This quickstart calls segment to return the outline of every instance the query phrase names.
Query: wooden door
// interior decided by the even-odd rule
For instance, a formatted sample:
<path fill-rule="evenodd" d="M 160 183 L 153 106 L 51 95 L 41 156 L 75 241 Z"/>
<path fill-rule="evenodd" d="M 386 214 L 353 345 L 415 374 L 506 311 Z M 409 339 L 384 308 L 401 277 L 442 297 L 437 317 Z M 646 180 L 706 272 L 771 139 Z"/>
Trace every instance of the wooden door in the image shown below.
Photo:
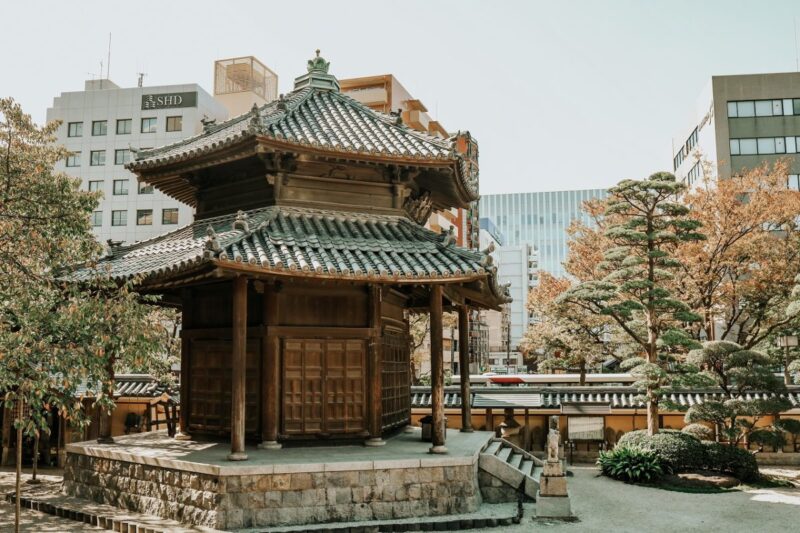
<path fill-rule="evenodd" d="M 231 390 L 232 386 L 231 365 L 231 356 L 232 344 L 230 340 L 210 339 L 190 339 L 191 367 L 190 383 L 191 397 L 189 419 L 190 429 L 211 433 L 230 433 L 231 415 Z M 248 338 L 246 351 L 245 406 L 245 431 L 250 434 L 257 432 L 260 418 L 260 383 L 261 341 L 257 338 Z"/>
<path fill-rule="evenodd" d="M 282 409 L 283 415 L 282 432 L 287 435 L 324 435 L 361 433 L 366 429 L 365 397 L 365 371 L 366 341 L 355 339 L 283 339 L 283 396 Z"/>

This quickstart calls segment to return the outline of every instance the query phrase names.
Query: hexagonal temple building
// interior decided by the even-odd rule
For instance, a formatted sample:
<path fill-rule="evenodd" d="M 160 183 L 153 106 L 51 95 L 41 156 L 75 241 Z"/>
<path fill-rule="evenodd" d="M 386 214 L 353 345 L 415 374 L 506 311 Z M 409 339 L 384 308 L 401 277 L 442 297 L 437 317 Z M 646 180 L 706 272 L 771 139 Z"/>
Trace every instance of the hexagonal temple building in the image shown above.
<path fill-rule="evenodd" d="M 163 147 L 139 151 L 128 167 L 145 182 L 196 209 L 195 223 L 145 242 L 111 248 L 98 266 L 117 279 L 140 278 L 142 291 L 161 295 L 163 304 L 179 306 L 183 312 L 180 431 L 174 440 L 163 436 L 120 438 L 113 444 L 84 443 L 69 445 L 64 487 L 68 493 L 194 523 L 223 528 L 378 518 L 382 514 L 414 516 L 468 511 L 480 503 L 475 463 L 478 452 L 493 435 L 465 432 L 447 441 L 443 417 L 442 310 L 458 310 L 464 336 L 469 307 L 495 309 L 509 300 L 505 288 L 498 286 L 490 255 L 457 247 L 453 235 L 423 228 L 432 210 L 466 206 L 478 198 L 477 142 L 466 132 L 444 140 L 405 127 L 398 116 L 380 114 L 340 93 L 337 79 L 328 72 L 329 63 L 317 54 L 288 95 L 222 123 L 206 123 L 203 134 Z M 451 488 L 440 488 L 441 504 L 434 505 L 422 495 L 359 496 L 355 488 L 390 482 L 374 474 L 394 458 L 386 452 L 397 438 L 398 460 L 411 443 L 401 429 L 410 422 L 410 363 L 407 312 L 431 312 L 433 412 L 432 445 L 415 442 L 411 462 L 397 470 L 425 469 L 424 461 L 444 461 L 460 472 Z M 278 495 L 282 514 L 268 511 L 266 494 L 282 490 L 309 492 L 307 506 L 317 510 L 292 513 Z M 234 497 L 248 484 L 262 495 L 253 509 Z M 115 481 L 102 486 L 91 481 L 100 472 L 115 473 Z M 353 457 L 334 466 L 329 457 L 346 448 Z M 468 371 L 466 342 L 461 342 L 462 369 Z M 350 492 L 331 496 L 326 489 L 350 487 Z M 174 485 L 176 491 L 164 496 L 163 485 Z M 332 482 L 337 473 L 357 473 Z M 323 476 L 298 481 L 303 473 Z M 150 483 L 155 494 L 141 494 Z M 381 512 L 375 504 L 392 503 Z"/>

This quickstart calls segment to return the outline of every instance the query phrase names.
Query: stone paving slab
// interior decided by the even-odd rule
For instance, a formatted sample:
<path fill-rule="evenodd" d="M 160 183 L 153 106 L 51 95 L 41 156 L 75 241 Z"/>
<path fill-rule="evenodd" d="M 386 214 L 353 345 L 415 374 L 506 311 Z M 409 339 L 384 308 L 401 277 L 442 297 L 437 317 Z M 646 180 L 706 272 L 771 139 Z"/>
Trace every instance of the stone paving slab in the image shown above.
<path fill-rule="evenodd" d="M 449 453 L 442 455 L 429 454 L 430 443 L 422 442 L 419 427 L 410 432 L 394 435 L 386 440 L 386 445 L 379 447 L 367 447 L 361 444 L 318 446 L 295 446 L 274 450 L 262 450 L 252 446 L 247 447 L 248 460 L 234 463 L 228 460 L 229 447 L 227 443 L 195 441 L 177 441 L 167 436 L 166 430 L 116 437 L 114 443 L 102 444 L 92 441 L 68 444 L 66 448 L 68 452 L 100 458 L 111 459 L 219 476 L 362 470 L 444 466 L 460 466 L 474 464 L 480 452 L 494 434 L 490 432 L 463 433 L 448 428 L 446 445 Z"/>

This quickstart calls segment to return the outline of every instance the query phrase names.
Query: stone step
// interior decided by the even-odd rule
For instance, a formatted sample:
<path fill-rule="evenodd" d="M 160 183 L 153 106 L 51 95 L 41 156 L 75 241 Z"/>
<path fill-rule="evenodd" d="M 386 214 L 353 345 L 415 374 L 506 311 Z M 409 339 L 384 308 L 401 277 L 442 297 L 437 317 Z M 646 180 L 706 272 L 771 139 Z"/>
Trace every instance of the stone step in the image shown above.
<path fill-rule="evenodd" d="M 532 475 L 534 468 L 534 463 L 533 461 L 528 459 L 524 459 L 521 464 L 520 469 L 525 475 Z"/>
<path fill-rule="evenodd" d="M 513 467 L 521 470 L 521 465 L 523 458 L 522 454 L 514 452 L 513 451 L 508 462 Z M 523 473 L 525 473 L 524 470 Z"/>
<path fill-rule="evenodd" d="M 485 451 L 481 453 L 484 453 L 494 455 L 499 451 L 503 444 L 499 441 L 492 441 L 487 447 Z"/>
<path fill-rule="evenodd" d="M 467 529 L 478 529 L 498 527 L 506 528 L 520 522 L 517 503 L 488 504 L 484 503 L 478 510 L 472 513 L 453 515 L 419 517 L 393 520 L 318 524 L 299 526 L 276 527 L 264 529 L 260 528 L 243 530 L 249 533 L 295 533 L 302 532 L 351 533 L 357 532 L 362 533 L 430 531 L 453 531 Z M 534 507 L 527 503 L 523 508 L 523 516 L 534 516 Z"/>
<path fill-rule="evenodd" d="M 508 462 L 508 460 L 513 450 L 511 447 L 503 446 L 498 452 L 496 455 L 502 462 Z"/>
<path fill-rule="evenodd" d="M 21 507 L 88 524 L 116 532 L 131 533 L 223 533 L 211 528 L 196 526 L 187 526 L 173 520 L 123 510 L 109 505 L 99 504 L 85 499 L 50 493 L 22 495 L 20 501 Z M 15 503 L 15 493 L 6 494 L 6 500 L 11 503 Z"/>

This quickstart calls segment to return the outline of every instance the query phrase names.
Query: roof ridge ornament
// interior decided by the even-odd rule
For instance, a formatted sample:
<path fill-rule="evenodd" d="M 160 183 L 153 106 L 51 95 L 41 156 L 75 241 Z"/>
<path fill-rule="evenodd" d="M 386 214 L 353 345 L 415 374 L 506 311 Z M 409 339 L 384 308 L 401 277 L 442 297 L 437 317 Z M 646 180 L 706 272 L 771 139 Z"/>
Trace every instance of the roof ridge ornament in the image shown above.
<path fill-rule="evenodd" d="M 340 91 L 339 83 L 335 76 L 329 74 L 329 70 L 330 62 L 320 56 L 320 50 L 316 49 L 316 56 L 307 62 L 307 74 L 295 78 L 294 90 L 296 91 L 309 87 L 336 92 Z"/>
<path fill-rule="evenodd" d="M 210 259 L 214 257 L 214 255 L 222 251 L 222 248 L 220 244 L 219 239 L 213 227 L 209 224 L 207 227 L 206 232 L 207 235 L 204 248 L 203 257 L 207 259 Z"/>
<path fill-rule="evenodd" d="M 232 229 L 235 231 L 242 231 L 249 236 L 251 234 L 248 215 L 243 211 L 239 210 L 233 223 Z"/>
<path fill-rule="evenodd" d="M 441 233 L 443 238 L 442 246 L 447 247 L 454 245 L 456 242 L 456 238 L 454 230 L 454 226 L 450 226 L 447 230 L 442 229 Z"/>
<path fill-rule="evenodd" d="M 256 103 L 253 103 L 251 110 L 252 116 L 250 120 L 249 130 L 254 133 L 262 133 L 262 125 L 260 109 Z"/>

